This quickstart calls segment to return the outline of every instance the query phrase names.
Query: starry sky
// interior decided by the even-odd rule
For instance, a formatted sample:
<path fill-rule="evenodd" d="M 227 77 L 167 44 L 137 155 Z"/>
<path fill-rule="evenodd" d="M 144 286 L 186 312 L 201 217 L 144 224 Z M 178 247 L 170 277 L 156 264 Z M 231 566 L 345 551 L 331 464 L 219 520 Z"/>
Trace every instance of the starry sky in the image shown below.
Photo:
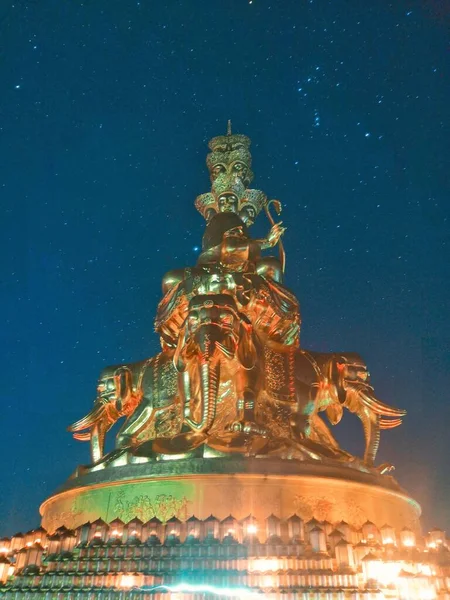
<path fill-rule="evenodd" d="M 423 505 L 425 526 L 450 527 L 450 423 L 449 122 L 449 4 L 443 0 L 416 0 L 388 2 L 352 0 L 170 0 L 96 0 L 5 0 L 0 6 L 0 187 L 2 214 L 1 341 L 4 370 L 0 395 L 2 433 L 0 437 L 0 536 L 28 530 L 39 523 L 37 506 L 81 464 L 89 461 L 88 445 L 73 440 L 64 428 L 91 409 L 99 370 L 109 364 L 139 360 L 157 353 L 159 345 L 152 326 L 163 274 L 169 269 L 195 264 L 205 223 L 192 204 L 197 195 L 210 190 L 205 161 L 208 139 L 226 132 L 226 119 L 232 119 L 234 131 L 252 137 L 254 187 L 283 202 L 287 261 L 286 283 L 299 297 L 303 317 L 302 343 L 307 349 L 360 352 L 366 360 L 379 398 L 409 411 L 402 428 L 382 433 L 379 461 L 394 462 L 398 481 Z M 334 431 L 346 449 L 361 453 L 363 436 L 359 422 L 349 413 Z M 262 215 L 252 230 L 255 236 L 266 232 L 269 224 Z"/>

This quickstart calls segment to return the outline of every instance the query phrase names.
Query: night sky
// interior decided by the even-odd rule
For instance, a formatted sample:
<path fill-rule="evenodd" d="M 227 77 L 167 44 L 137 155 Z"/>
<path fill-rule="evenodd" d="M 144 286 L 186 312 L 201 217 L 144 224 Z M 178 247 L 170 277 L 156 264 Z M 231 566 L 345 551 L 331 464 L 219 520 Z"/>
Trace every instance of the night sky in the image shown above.
<path fill-rule="evenodd" d="M 192 204 L 196 196 L 211 189 L 205 162 L 208 138 L 225 133 L 227 119 L 233 120 L 233 130 L 252 138 L 254 181 L 252 186 L 283 202 L 288 286 L 299 296 L 303 318 L 302 345 L 313 350 L 360 351 L 368 364 L 377 395 L 386 402 L 409 410 L 402 428 L 382 433 L 379 461 L 394 462 L 398 481 L 424 506 L 424 525 L 450 528 L 450 428 L 449 117 L 449 4 L 444 0 L 386 1 L 372 0 L 169 0 L 85 0 L 2 1 L 0 8 L 0 187 L 2 214 L 1 338 L 3 371 L 0 400 L 2 432 L 0 439 L 0 536 L 39 525 L 38 505 L 81 464 L 89 461 L 88 445 L 74 441 L 64 428 L 88 412 L 95 397 L 97 375 L 105 365 L 151 357 L 160 347 L 152 326 L 163 274 L 169 269 L 195 264 L 205 223 Z M 334 432 L 350 451 L 362 451 L 362 433 L 359 421 L 348 413 Z M 269 229 L 263 214 L 252 229 L 255 237 Z"/>

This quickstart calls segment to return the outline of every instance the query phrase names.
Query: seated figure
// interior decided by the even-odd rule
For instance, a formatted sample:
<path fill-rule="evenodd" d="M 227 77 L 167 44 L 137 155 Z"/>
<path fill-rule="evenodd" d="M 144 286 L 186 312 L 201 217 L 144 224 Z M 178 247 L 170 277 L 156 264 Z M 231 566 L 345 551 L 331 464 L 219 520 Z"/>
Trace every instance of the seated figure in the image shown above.
<path fill-rule="evenodd" d="M 280 223 L 273 226 L 266 239 L 256 240 L 249 237 L 247 229 L 240 217 L 231 211 L 217 214 L 208 224 L 203 239 L 203 250 L 198 260 L 196 267 L 171 271 L 163 278 L 163 291 L 165 295 L 158 308 L 156 327 L 163 339 L 171 345 L 175 342 L 187 312 L 187 305 L 192 297 L 199 294 L 220 294 L 227 293 L 233 295 L 240 310 L 249 320 L 261 338 L 286 345 L 298 345 L 300 326 L 299 306 L 296 298 L 281 283 L 281 268 L 278 260 L 273 257 L 261 257 L 261 251 L 276 244 L 284 230 Z"/>

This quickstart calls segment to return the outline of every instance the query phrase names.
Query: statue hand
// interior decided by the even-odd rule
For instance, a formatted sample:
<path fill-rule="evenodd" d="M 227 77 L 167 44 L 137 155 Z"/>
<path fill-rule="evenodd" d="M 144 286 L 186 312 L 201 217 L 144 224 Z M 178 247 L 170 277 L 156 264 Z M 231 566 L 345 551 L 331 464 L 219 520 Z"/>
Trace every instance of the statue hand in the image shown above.
<path fill-rule="evenodd" d="M 280 238 L 284 233 L 286 231 L 286 227 L 282 226 L 283 221 L 280 221 L 280 222 L 272 226 L 267 238 L 267 242 L 268 242 L 270 247 L 271 247 L 275 246 L 278 242 Z"/>

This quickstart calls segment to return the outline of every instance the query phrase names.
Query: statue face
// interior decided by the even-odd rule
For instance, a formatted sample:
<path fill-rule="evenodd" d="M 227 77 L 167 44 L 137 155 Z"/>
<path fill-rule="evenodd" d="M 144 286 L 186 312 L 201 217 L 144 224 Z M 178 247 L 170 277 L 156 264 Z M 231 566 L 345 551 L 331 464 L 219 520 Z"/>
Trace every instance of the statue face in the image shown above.
<path fill-rule="evenodd" d="M 230 212 L 237 213 L 238 205 L 238 198 L 234 194 L 229 193 L 220 195 L 218 201 L 219 212 Z"/>
<path fill-rule="evenodd" d="M 213 166 L 211 170 L 211 176 L 213 182 L 216 178 L 222 174 L 226 172 L 226 168 L 224 164 L 220 163 L 218 163 Z"/>
<path fill-rule="evenodd" d="M 253 206 L 249 205 L 244 207 L 243 207 L 239 214 L 239 215 L 247 226 L 249 226 L 253 224 L 255 220 L 256 216 L 256 212 Z"/>
<path fill-rule="evenodd" d="M 225 180 L 235 181 L 237 176 L 243 183 L 246 187 L 249 183 L 249 166 L 242 160 L 233 160 L 232 157 L 224 155 L 220 158 L 220 162 L 213 163 L 210 168 L 210 174 L 212 182 L 215 182 L 218 178 L 222 178 Z"/>
<path fill-rule="evenodd" d="M 244 181 L 246 181 L 247 176 L 248 172 L 248 167 L 244 163 L 240 161 L 237 161 L 231 165 L 231 171 L 233 175 L 237 176 Z"/>

